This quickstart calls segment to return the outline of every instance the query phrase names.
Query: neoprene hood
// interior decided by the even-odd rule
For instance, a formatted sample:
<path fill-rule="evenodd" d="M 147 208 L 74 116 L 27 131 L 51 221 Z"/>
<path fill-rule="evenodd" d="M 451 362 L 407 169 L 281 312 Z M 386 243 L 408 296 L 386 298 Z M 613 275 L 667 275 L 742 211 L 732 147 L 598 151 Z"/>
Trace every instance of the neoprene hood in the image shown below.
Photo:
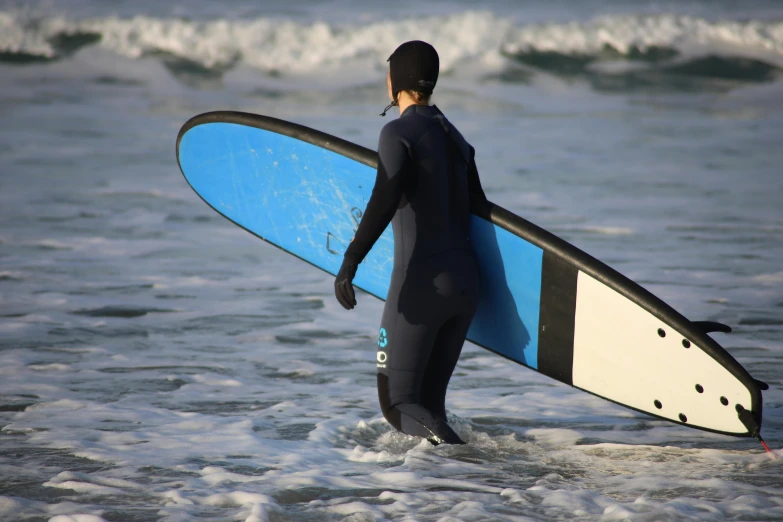
<path fill-rule="evenodd" d="M 410 90 L 428 94 L 432 93 L 438 78 L 439 68 L 439 57 L 434 47 L 426 42 L 416 40 L 403 43 L 389 56 L 392 91 L 395 100 L 398 93 L 403 90 Z"/>

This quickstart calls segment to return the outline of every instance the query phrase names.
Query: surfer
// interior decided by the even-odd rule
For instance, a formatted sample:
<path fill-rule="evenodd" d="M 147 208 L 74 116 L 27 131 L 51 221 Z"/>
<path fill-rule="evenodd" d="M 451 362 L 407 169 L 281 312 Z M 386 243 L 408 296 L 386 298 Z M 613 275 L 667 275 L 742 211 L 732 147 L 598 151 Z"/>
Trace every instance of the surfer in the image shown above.
<path fill-rule="evenodd" d="M 391 102 L 381 115 L 396 105 L 400 110 L 400 118 L 389 122 L 382 129 L 378 144 L 379 161 L 374 189 L 335 281 L 335 294 L 342 306 L 351 310 L 356 304 L 352 281 L 359 265 L 391 220 L 394 234 L 394 265 L 378 338 L 377 365 L 377 382 L 380 405 L 384 416 L 393 427 L 407 434 L 426 438 L 433 443 L 465 444 L 446 422 L 445 401 L 446 389 L 458 359 L 477 305 L 480 285 L 477 265 L 469 238 L 470 206 L 486 199 L 481 186 L 474 158 L 475 151 L 435 105 L 428 105 L 439 74 L 439 56 L 431 45 L 420 40 L 401 44 L 388 59 L 387 90 Z"/>

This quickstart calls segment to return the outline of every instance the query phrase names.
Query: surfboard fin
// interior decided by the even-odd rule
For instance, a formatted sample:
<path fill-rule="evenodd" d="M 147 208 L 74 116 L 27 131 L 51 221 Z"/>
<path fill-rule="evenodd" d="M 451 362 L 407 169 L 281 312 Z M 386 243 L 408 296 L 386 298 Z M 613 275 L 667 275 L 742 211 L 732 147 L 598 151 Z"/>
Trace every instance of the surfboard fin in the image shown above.
<path fill-rule="evenodd" d="M 732 331 L 731 327 L 722 323 L 710 321 L 692 321 L 692 324 L 701 330 L 706 333 L 715 332 L 729 333 Z M 768 390 L 770 386 L 766 383 L 757 379 L 753 379 L 760 390 Z"/>
<path fill-rule="evenodd" d="M 705 333 L 716 332 L 729 333 L 732 331 L 731 327 L 722 323 L 711 321 L 692 321 L 692 324 L 703 331 Z"/>
<path fill-rule="evenodd" d="M 759 437 L 759 427 L 751 412 L 748 410 L 743 408 L 738 410 L 738 415 L 739 419 L 748 430 L 751 436 L 755 437 Z"/>

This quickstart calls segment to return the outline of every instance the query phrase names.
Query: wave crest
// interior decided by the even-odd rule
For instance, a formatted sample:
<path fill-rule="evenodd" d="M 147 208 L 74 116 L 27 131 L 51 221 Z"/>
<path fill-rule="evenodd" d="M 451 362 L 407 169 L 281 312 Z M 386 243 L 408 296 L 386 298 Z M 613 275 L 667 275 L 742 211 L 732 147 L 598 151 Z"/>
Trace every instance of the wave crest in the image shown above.
<path fill-rule="evenodd" d="M 460 61 L 473 60 L 490 69 L 501 69 L 513 61 L 533 68 L 552 69 L 552 60 L 560 62 L 554 66 L 558 72 L 578 71 L 595 61 L 621 60 L 652 63 L 666 62 L 682 56 L 705 56 L 740 57 L 764 62 L 773 67 L 783 66 L 783 21 L 709 21 L 694 17 L 674 15 L 606 16 L 583 22 L 519 25 L 489 12 L 468 11 L 440 18 L 423 18 L 394 21 L 378 21 L 360 25 L 342 27 L 321 22 L 305 23 L 269 18 L 246 20 L 217 19 L 205 21 L 139 16 L 131 18 L 110 17 L 74 20 L 63 17 L 33 18 L 20 13 L 0 12 L 0 60 L 17 62 L 51 60 L 66 56 L 85 46 L 97 45 L 130 58 L 154 56 L 176 59 L 207 71 L 224 71 L 239 62 L 268 72 L 305 73 L 325 68 L 357 65 L 382 69 L 389 54 L 401 41 L 417 38 L 428 40 L 440 50 L 442 69 L 447 71 Z"/>

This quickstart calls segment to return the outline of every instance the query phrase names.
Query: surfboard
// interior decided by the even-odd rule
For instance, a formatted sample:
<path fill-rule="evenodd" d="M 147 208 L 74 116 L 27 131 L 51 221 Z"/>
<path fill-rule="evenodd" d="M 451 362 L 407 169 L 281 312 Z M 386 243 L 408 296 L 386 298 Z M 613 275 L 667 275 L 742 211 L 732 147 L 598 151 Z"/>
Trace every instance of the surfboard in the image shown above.
<path fill-rule="evenodd" d="M 757 436 L 761 425 L 763 383 L 757 381 L 707 333 L 730 330 L 720 323 L 692 322 L 638 284 L 560 238 L 497 205 L 490 203 L 471 207 L 471 238 L 480 268 L 482 293 L 468 336 L 468 341 L 566 384 L 652 416 L 699 429 L 735 436 Z M 302 125 L 269 117 L 233 111 L 215 111 L 193 117 L 182 126 L 177 139 L 177 158 L 181 170 L 193 190 L 214 210 L 261 239 L 333 275 L 339 270 L 345 249 L 353 237 L 372 191 L 378 159 L 377 152 Z M 359 267 L 353 285 L 380 299 L 386 299 L 393 262 L 393 235 L 390 225 Z"/>

